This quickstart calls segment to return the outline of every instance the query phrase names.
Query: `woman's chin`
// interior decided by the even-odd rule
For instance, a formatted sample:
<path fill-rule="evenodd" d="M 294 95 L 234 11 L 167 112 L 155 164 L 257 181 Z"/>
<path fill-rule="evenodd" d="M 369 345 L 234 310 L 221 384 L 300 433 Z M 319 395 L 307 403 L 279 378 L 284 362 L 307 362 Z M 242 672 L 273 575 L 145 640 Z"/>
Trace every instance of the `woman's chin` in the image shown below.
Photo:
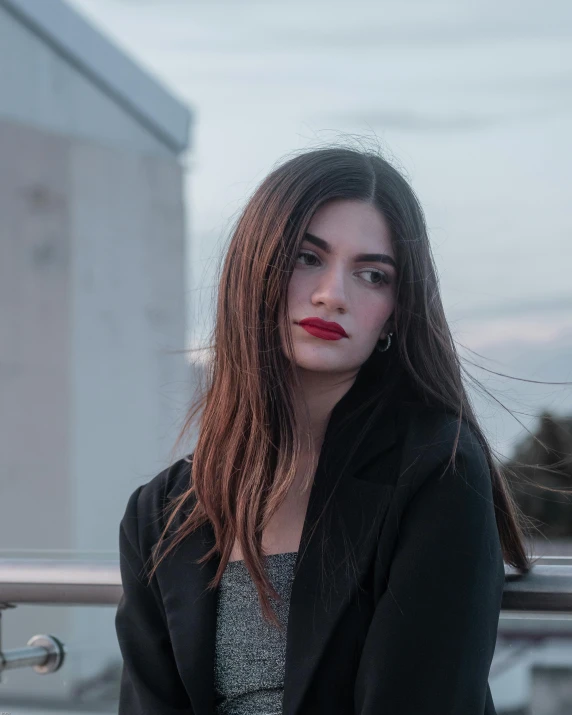
<path fill-rule="evenodd" d="M 296 353 L 294 362 L 299 369 L 310 372 L 323 373 L 332 373 L 347 372 L 358 367 L 354 364 L 355 360 L 350 361 L 334 357 L 330 355 L 326 355 L 321 351 L 315 351 L 310 355 Z"/>

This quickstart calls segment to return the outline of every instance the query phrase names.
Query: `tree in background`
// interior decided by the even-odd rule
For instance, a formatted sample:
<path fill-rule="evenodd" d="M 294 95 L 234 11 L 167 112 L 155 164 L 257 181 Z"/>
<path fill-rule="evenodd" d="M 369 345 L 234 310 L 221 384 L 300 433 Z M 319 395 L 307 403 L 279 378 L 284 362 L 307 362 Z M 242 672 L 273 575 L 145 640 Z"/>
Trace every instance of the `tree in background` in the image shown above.
<path fill-rule="evenodd" d="M 539 418 L 539 425 L 536 432 L 517 443 L 512 458 L 503 465 L 509 468 L 507 475 L 514 489 L 514 496 L 518 504 L 527 516 L 531 518 L 545 538 L 572 538 L 572 417 L 558 417 L 548 411 L 543 411 Z"/>

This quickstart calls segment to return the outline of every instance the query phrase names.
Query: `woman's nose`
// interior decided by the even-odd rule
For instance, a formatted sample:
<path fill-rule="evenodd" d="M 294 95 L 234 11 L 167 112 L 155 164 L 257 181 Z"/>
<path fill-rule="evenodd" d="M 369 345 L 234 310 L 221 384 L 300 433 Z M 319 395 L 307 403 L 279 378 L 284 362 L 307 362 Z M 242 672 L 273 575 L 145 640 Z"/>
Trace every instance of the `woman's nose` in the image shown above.
<path fill-rule="evenodd" d="M 314 292 L 312 298 L 312 303 L 322 303 L 328 306 L 332 310 L 347 307 L 347 301 L 346 288 L 343 274 L 341 270 L 331 270 L 323 273 L 320 277 L 319 283 Z"/>

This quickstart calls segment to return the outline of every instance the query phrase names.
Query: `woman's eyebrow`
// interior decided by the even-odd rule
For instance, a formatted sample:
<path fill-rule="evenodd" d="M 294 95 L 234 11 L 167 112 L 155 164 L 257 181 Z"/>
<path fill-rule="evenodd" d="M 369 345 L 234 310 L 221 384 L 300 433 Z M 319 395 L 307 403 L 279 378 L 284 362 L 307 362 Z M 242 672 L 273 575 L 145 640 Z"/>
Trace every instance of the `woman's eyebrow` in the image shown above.
<path fill-rule="evenodd" d="M 396 263 L 392 257 L 386 254 L 372 253 L 363 253 L 355 255 L 356 262 L 378 262 L 388 264 L 392 266 L 397 270 L 397 266 Z M 322 249 L 326 253 L 330 255 L 332 251 L 331 246 L 327 241 L 306 231 L 304 239 Z"/>

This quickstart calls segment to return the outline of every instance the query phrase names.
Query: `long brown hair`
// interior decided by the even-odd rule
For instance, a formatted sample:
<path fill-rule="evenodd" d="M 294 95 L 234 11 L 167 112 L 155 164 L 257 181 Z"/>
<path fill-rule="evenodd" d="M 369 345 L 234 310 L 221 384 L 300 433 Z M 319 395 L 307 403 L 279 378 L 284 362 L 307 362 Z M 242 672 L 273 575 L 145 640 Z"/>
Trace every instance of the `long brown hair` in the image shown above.
<path fill-rule="evenodd" d="M 281 349 L 279 322 L 284 318 L 288 354 L 294 354 L 285 295 L 303 237 L 316 210 L 331 199 L 357 199 L 376 206 L 388 222 L 399 268 L 394 319 L 397 362 L 417 395 L 427 404 L 441 406 L 458 416 L 458 438 L 462 420 L 467 421 L 477 435 L 489 463 L 497 525 L 505 562 L 525 574 L 532 564 L 525 545 L 526 518 L 516 505 L 506 476 L 477 421 L 463 382 L 464 369 L 446 319 L 422 207 L 407 180 L 378 152 L 344 145 L 298 152 L 274 168 L 254 192 L 234 226 L 220 276 L 215 325 L 211 343 L 212 359 L 207 366 L 207 386 L 202 396 L 191 404 L 175 446 L 188 436 L 196 415 L 202 410 L 198 440 L 191 456 L 192 474 L 187 490 L 167 505 L 170 516 L 152 554 L 151 578 L 162 559 L 196 529 L 209 521 L 214 530 L 215 544 L 200 560 L 199 564 L 219 553 L 221 562 L 209 588 L 217 588 L 236 540 L 240 545 L 245 564 L 257 588 L 264 618 L 278 625 L 268 594 L 277 596 L 265 571 L 261 543 L 262 530 L 285 497 L 293 481 L 300 456 L 312 446 L 302 442 L 303 429 L 296 419 L 293 396 L 298 386 L 296 371 Z M 159 551 L 177 514 L 188 505 L 192 507 L 161 556 Z M 309 464 L 305 482 L 308 487 L 315 465 Z"/>

